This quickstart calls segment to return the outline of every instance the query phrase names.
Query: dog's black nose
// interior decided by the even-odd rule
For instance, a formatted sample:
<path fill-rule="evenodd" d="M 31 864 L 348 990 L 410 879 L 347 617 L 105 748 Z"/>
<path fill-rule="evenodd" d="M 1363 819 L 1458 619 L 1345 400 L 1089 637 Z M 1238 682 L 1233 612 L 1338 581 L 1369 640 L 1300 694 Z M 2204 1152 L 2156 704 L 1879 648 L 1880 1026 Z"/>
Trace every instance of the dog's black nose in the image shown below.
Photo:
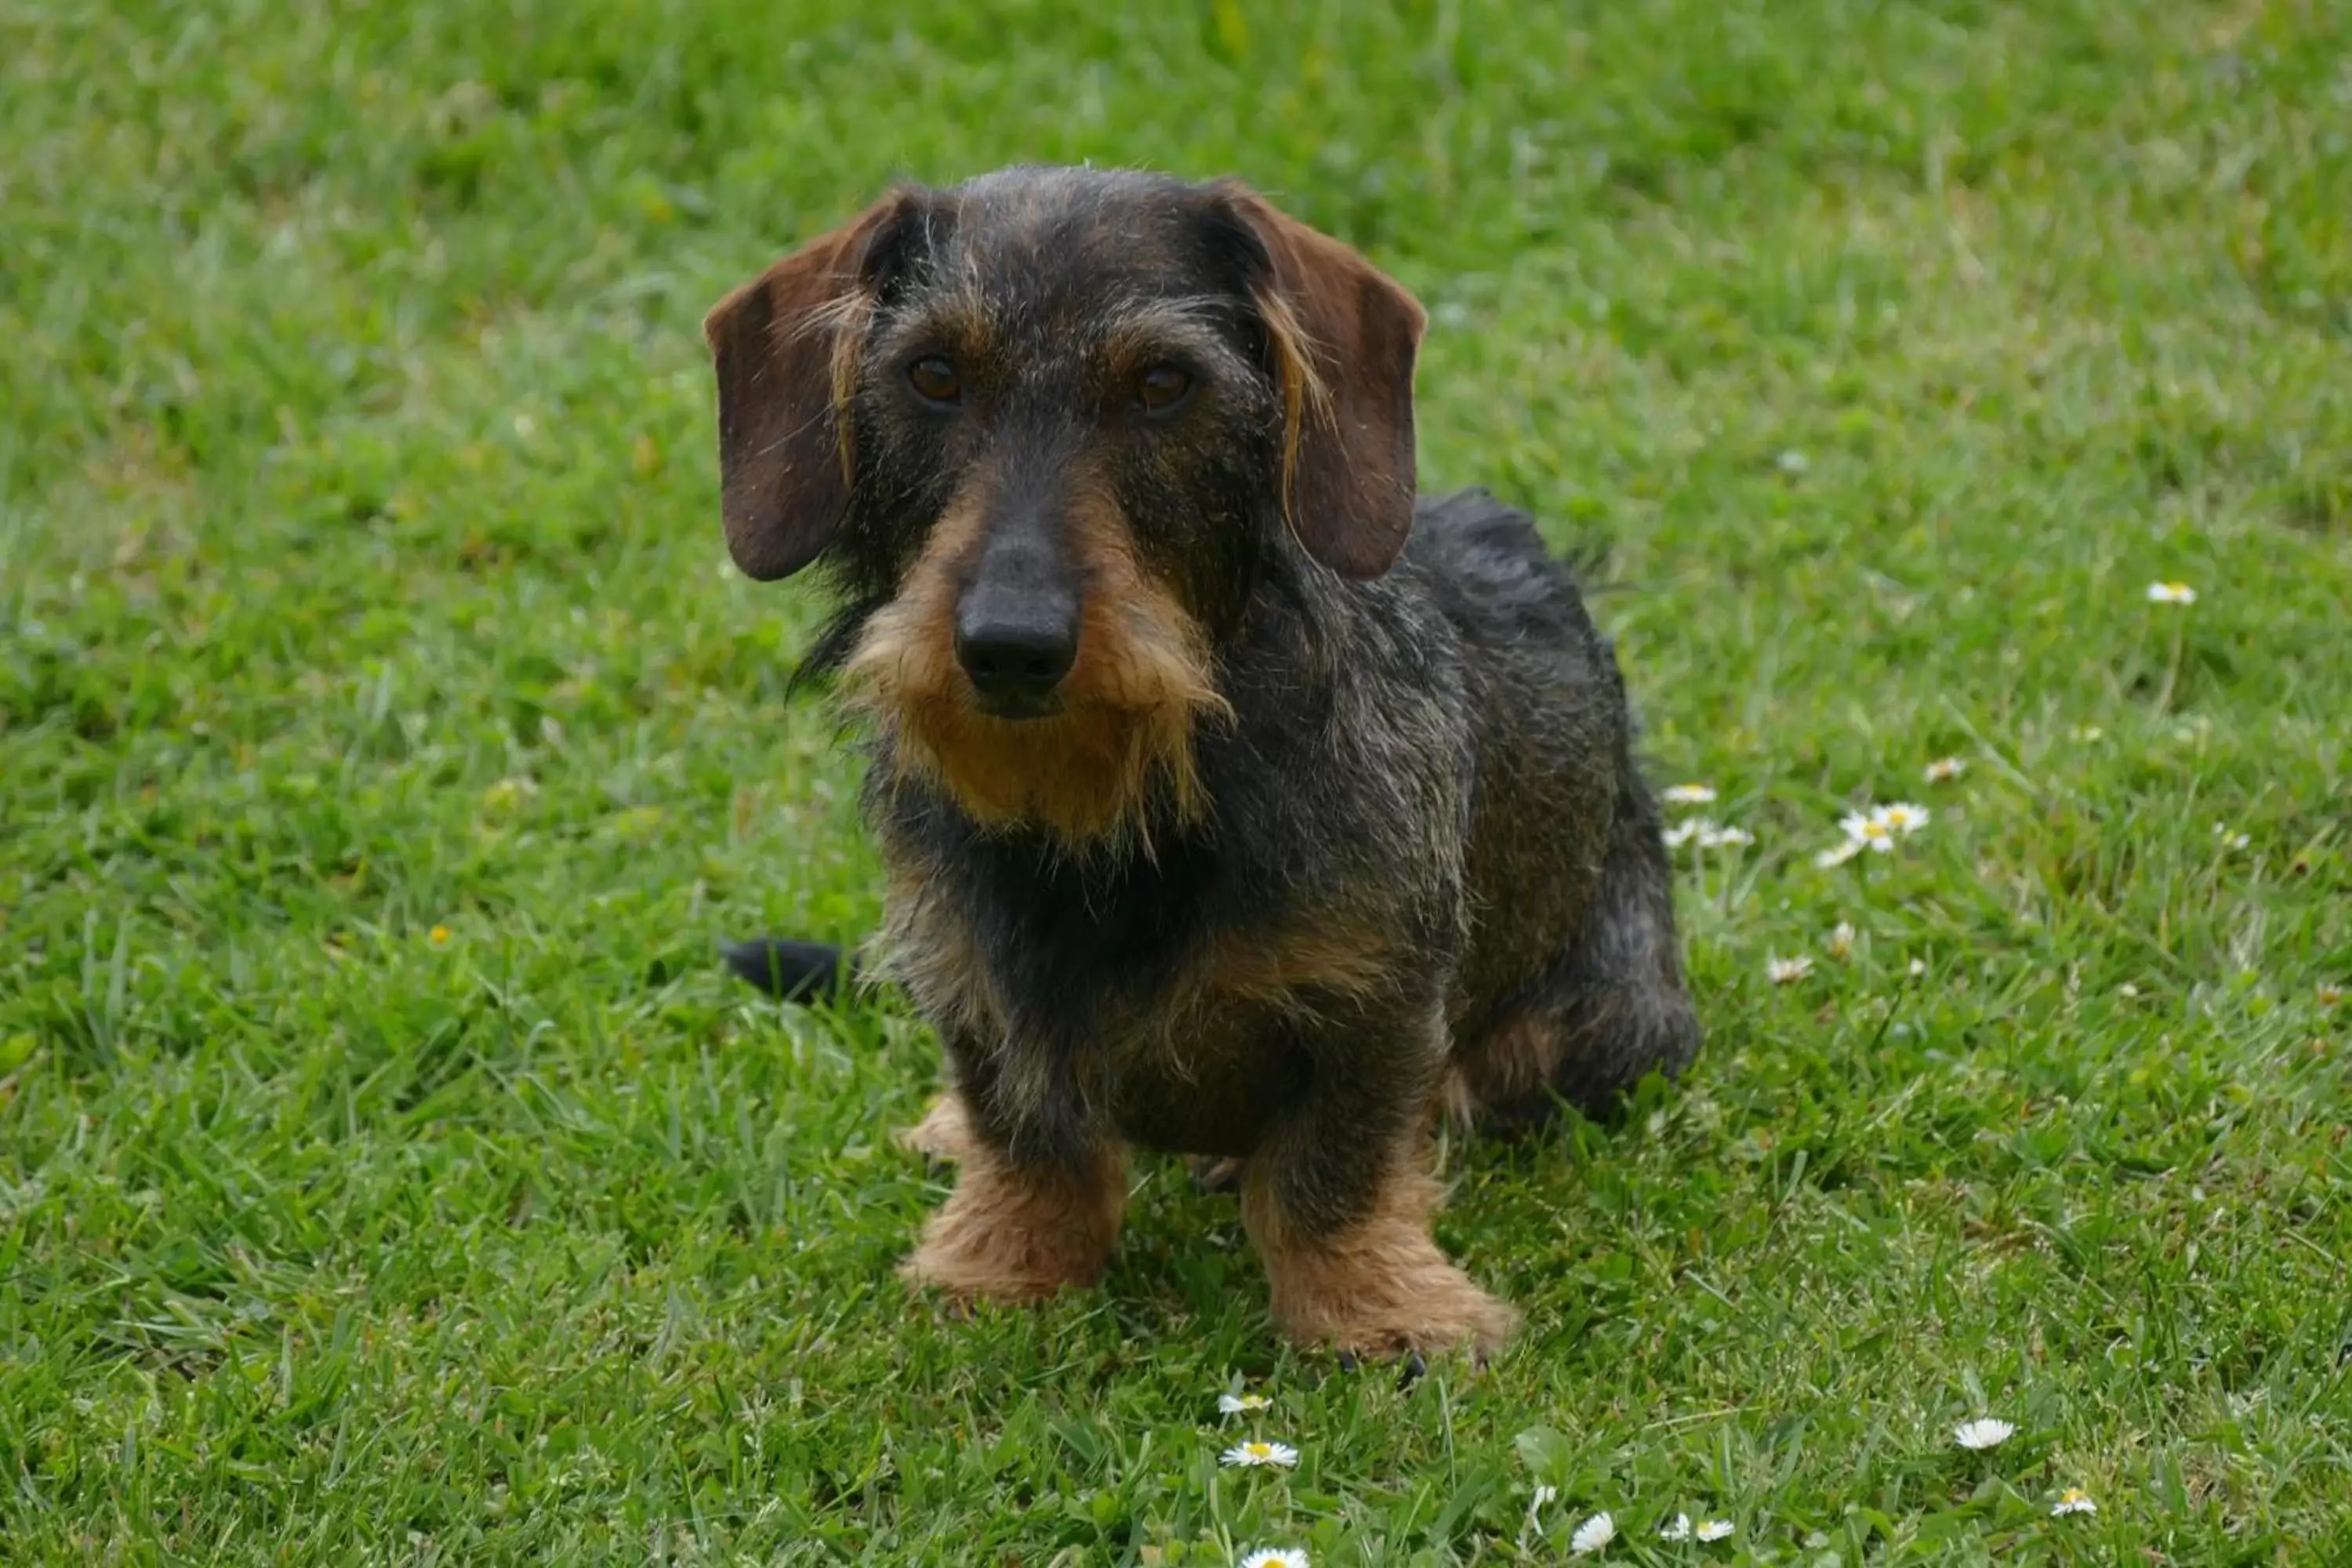
<path fill-rule="evenodd" d="M 1076 599 L 1070 595 L 1030 592 L 1010 595 L 983 584 L 969 594 L 957 611 L 955 649 L 964 671 L 982 698 L 1033 703 L 1047 697 L 1060 683 L 1076 662 L 1079 626 Z"/>

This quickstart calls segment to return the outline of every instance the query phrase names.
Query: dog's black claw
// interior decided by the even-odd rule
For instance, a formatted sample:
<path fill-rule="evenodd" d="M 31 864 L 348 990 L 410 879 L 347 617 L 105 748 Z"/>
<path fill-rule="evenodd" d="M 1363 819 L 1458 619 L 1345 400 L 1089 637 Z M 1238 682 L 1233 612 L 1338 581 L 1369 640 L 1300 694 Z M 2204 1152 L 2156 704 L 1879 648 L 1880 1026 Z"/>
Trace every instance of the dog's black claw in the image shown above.
<path fill-rule="evenodd" d="M 724 952 L 725 963 L 733 973 L 772 996 L 786 1001 L 808 1002 L 830 999 L 840 991 L 844 968 L 841 950 L 831 945 L 774 938 L 759 938 L 729 946 Z"/>
<path fill-rule="evenodd" d="M 1357 1371 L 1360 1364 L 1358 1357 L 1352 1352 L 1344 1351 L 1338 1353 L 1338 1365 L 1340 1371 L 1351 1373 Z"/>
<path fill-rule="evenodd" d="M 1397 1383 L 1398 1392 L 1402 1393 L 1408 1391 L 1428 1372 L 1427 1364 L 1423 1356 L 1417 1349 L 1408 1352 L 1402 1363 Z"/>

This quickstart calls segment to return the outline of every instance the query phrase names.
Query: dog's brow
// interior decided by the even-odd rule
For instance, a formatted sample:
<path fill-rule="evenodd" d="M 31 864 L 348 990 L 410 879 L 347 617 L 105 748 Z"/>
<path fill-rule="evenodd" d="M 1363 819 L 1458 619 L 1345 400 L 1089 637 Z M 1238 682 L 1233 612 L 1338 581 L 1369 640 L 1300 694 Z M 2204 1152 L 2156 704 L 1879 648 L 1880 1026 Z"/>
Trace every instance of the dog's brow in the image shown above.
<path fill-rule="evenodd" d="M 1224 346 L 1219 331 L 1232 316 L 1232 301 L 1205 295 L 1129 301 L 1108 312 L 1093 333 L 1101 351 L 1116 355 L 1148 353 L 1179 344 L 1213 354 Z"/>
<path fill-rule="evenodd" d="M 945 337 L 969 351 L 990 341 L 1001 328 L 998 309 L 972 276 L 964 276 L 917 296 L 890 325 L 889 337 L 896 341 L 910 335 Z"/>
<path fill-rule="evenodd" d="M 1192 331 L 1217 327 L 1232 314 L 1233 301 L 1221 296 L 1205 294 L 1140 300 L 1124 302 L 1110 313 L 1105 324 L 1106 332 L 1145 334 L 1155 331 Z"/>

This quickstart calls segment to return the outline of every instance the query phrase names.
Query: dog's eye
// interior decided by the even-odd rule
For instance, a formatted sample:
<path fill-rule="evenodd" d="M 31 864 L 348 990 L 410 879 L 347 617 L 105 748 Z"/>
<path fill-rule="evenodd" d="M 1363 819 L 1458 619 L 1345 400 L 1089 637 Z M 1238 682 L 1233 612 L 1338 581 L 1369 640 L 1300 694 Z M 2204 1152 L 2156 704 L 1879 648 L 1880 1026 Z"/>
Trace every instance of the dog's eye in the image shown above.
<path fill-rule="evenodd" d="M 1163 363 L 1151 366 L 1143 372 L 1137 384 L 1138 402 L 1144 412 L 1150 415 L 1162 415 L 1171 412 L 1185 401 L 1193 385 L 1192 378 L 1177 365 Z"/>
<path fill-rule="evenodd" d="M 908 369 L 909 381 L 919 395 L 934 403 L 950 404 L 959 401 L 961 393 L 960 373 L 953 362 L 943 356 L 933 355 L 918 360 Z"/>

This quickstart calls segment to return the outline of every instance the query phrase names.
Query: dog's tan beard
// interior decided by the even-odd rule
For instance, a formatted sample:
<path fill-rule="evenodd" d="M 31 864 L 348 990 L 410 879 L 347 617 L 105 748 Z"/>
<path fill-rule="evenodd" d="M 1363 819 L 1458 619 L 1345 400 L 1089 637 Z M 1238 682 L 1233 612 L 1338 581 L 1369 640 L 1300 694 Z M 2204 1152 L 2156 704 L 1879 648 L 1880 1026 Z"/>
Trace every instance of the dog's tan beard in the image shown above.
<path fill-rule="evenodd" d="M 844 667 L 844 699 L 887 736 L 892 764 L 900 775 L 938 784 L 982 826 L 1041 826 L 1074 845 L 1092 845 L 1140 829 L 1158 781 L 1178 823 L 1197 820 L 1206 810 L 1192 746 L 1196 721 L 1231 712 L 1216 689 L 1205 637 L 1170 594 L 1143 574 L 1119 528 L 1097 509 L 1081 512 L 1077 532 L 1086 584 L 1077 659 L 1056 692 L 1057 710 L 1038 718 L 1009 721 L 982 711 L 953 653 L 956 563 L 971 531 L 955 516 L 945 519 L 898 596 L 871 617 Z"/>

